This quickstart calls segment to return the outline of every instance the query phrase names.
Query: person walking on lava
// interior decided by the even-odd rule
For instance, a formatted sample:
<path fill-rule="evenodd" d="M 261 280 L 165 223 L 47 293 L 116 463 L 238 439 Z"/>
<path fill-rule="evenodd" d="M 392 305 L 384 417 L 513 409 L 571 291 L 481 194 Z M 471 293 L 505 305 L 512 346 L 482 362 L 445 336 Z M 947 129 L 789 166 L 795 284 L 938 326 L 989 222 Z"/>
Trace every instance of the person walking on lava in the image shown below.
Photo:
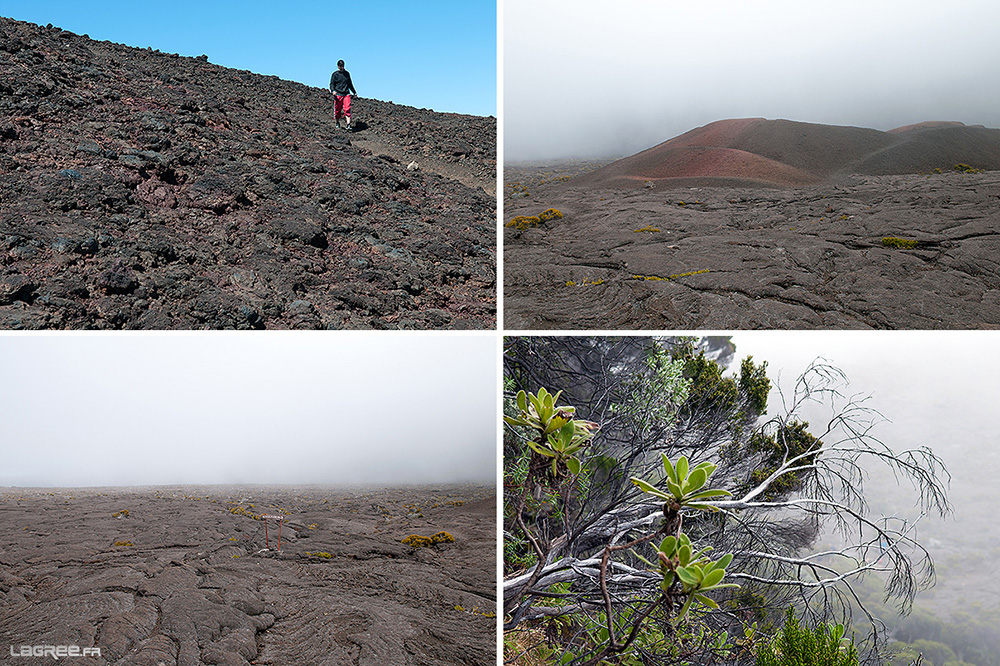
<path fill-rule="evenodd" d="M 349 131 L 353 129 L 351 122 L 351 94 L 357 95 L 350 74 L 345 68 L 344 60 L 339 60 L 337 64 L 338 68 L 331 76 L 330 89 L 334 97 L 336 126 L 341 129 L 341 117 L 346 118 L 346 129 Z"/>

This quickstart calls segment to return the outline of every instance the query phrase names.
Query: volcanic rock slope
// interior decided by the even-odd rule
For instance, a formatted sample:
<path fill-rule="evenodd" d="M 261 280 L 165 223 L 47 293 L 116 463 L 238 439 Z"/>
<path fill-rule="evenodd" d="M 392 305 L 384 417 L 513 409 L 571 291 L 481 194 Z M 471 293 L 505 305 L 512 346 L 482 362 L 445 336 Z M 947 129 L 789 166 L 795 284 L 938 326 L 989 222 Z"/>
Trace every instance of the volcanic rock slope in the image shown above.
<path fill-rule="evenodd" d="M 68 662 L 128 666 L 272 665 L 359 666 L 492 666 L 496 661 L 495 489 L 471 486 L 346 491 L 314 487 L 238 488 L 188 486 L 133 489 L 6 489 L 0 493 L 0 526 L 8 537 L 0 546 L 0 638 L 6 659 L 8 646 L 63 645 L 100 648 L 101 656 Z M 402 542 L 410 535 L 429 536 L 446 531 L 455 541 L 414 548 Z M 270 517 L 267 532 L 261 516 L 284 515 L 279 552 L 276 520 Z M 28 665 L 53 662 L 50 657 L 10 659 Z"/>
<path fill-rule="evenodd" d="M 494 328 L 496 285 L 495 119 L 434 112 L 361 97 L 353 105 L 359 133 L 336 130 L 329 92 L 272 77 L 215 66 L 204 57 L 190 58 L 96 41 L 61 30 L 0 18 L 0 328 L 174 329 L 185 328 Z"/>

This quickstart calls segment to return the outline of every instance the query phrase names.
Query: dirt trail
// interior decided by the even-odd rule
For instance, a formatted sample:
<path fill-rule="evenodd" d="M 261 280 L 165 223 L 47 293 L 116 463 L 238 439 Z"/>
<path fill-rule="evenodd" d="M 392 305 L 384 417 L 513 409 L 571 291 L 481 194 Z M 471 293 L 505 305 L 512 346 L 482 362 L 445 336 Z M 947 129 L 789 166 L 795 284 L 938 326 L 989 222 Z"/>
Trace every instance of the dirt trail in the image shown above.
<path fill-rule="evenodd" d="M 359 148 L 370 151 L 374 155 L 388 155 L 403 165 L 408 167 L 411 162 L 416 162 L 419 169 L 458 181 L 467 187 L 482 189 L 486 194 L 496 197 L 496 173 L 484 175 L 478 174 L 476 169 L 459 163 L 450 162 L 416 151 L 406 149 L 395 143 L 370 137 L 360 133 L 352 136 L 352 143 Z"/>

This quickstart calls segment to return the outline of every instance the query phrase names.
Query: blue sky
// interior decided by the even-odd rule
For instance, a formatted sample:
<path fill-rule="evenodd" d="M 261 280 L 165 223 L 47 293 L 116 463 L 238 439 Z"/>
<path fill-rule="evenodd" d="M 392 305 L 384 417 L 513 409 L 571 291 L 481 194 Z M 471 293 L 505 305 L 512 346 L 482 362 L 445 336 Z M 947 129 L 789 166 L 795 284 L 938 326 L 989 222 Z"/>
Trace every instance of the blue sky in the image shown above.
<path fill-rule="evenodd" d="M 0 15 L 43 25 L 50 24 L 92 38 L 189 56 L 207 55 L 212 63 L 326 88 L 338 59 L 344 59 L 359 95 L 437 111 L 496 116 L 496 2 L 488 0 L 378 0 L 354 2 L 265 2 L 258 0 L 174 0 L 165 4 L 115 0 L 88 2 L 84 0 L 0 0 Z"/>

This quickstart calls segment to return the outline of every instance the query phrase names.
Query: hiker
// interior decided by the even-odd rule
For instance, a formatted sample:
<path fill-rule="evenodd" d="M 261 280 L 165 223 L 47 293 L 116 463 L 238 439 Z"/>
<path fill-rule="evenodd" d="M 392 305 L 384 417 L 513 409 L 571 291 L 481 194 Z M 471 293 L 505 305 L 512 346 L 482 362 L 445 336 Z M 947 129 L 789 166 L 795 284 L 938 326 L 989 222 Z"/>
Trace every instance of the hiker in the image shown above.
<path fill-rule="evenodd" d="M 349 72 L 345 69 L 343 60 L 338 60 L 337 65 L 338 69 L 332 74 L 330 82 L 330 90 L 334 96 L 335 106 L 335 118 L 337 127 L 341 129 L 341 117 L 346 117 L 346 130 L 352 130 L 350 109 L 351 101 L 351 93 L 357 95 Z"/>

